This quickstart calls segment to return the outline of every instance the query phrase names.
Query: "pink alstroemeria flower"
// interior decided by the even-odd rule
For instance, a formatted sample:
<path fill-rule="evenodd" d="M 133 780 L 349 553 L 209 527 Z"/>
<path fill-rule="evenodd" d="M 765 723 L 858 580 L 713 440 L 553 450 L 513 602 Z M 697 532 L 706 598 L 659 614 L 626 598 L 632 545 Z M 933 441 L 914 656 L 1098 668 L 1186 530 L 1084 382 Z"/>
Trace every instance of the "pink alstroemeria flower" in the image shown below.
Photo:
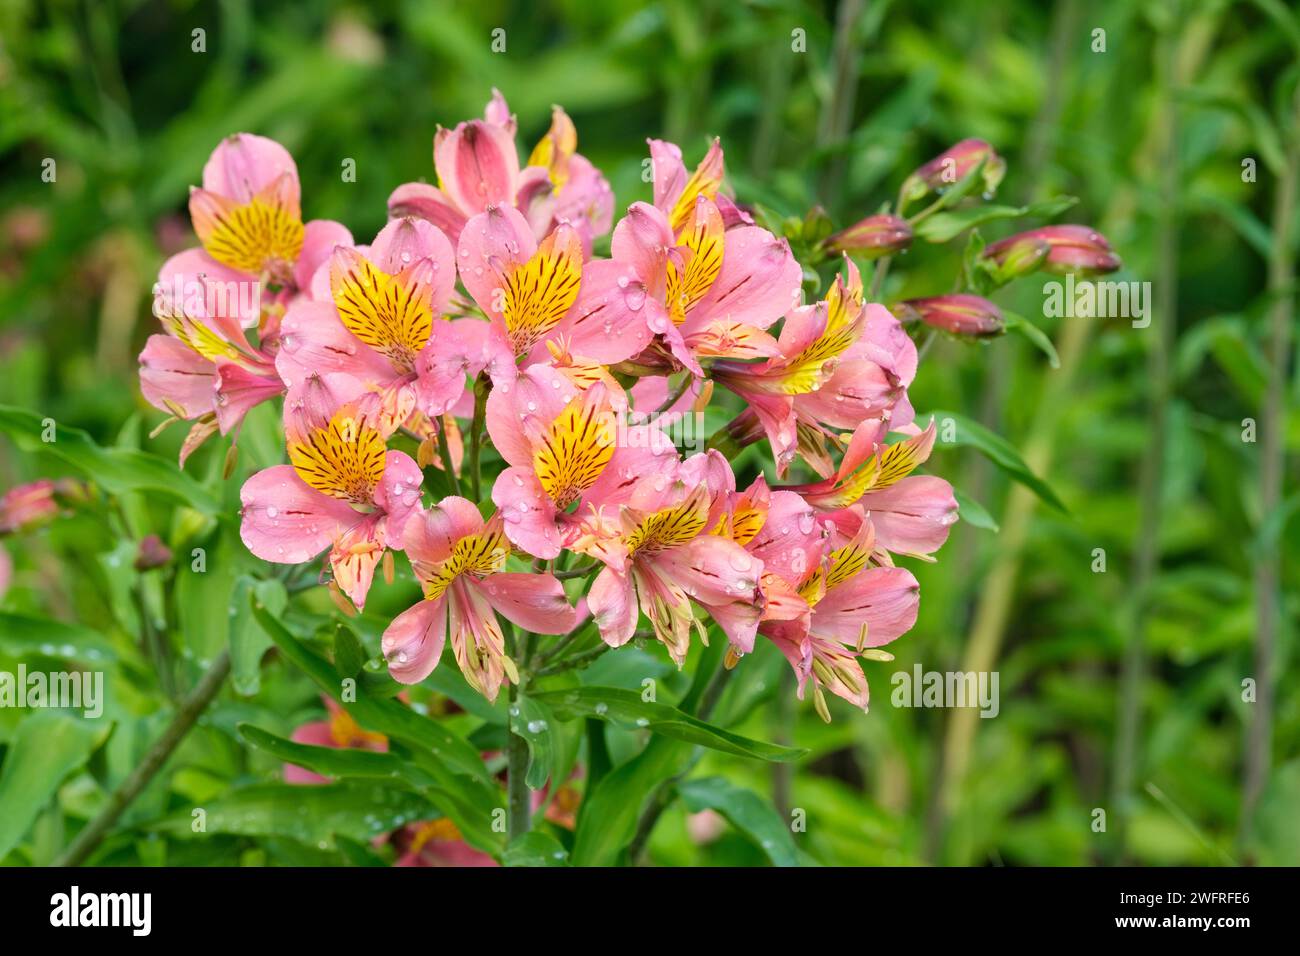
<path fill-rule="evenodd" d="M 359 749 L 377 752 L 388 752 L 388 741 L 384 735 L 363 729 L 348 712 L 331 698 L 323 697 L 329 716 L 327 720 L 307 722 L 297 727 L 291 734 L 291 740 L 301 744 L 339 749 Z M 293 784 L 327 784 L 331 779 L 291 763 L 285 763 L 282 768 L 285 782 Z"/>
<path fill-rule="evenodd" d="M 363 606 L 377 565 L 387 547 L 399 549 L 404 525 L 420 504 L 422 472 L 408 454 L 387 450 L 383 435 L 354 406 L 344 405 L 324 423 L 310 423 L 299 432 L 288 434 L 290 465 L 272 466 L 250 477 L 241 490 L 241 538 L 252 553 L 270 562 L 301 564 L 327 548 L 335 582 L 360 610 Z"/>
<path fill-rule="evenodd" d="M 625 424 L 626 398 L 613 381 L 576 382 L 566 368 L 535 364 L 524 371 L 513 385 L 499 384 L 489 396 L 486 411 L 487 428 L 493 444 L 508 465 L 495 481 L 491 496 L 503 515 L 506 535 L 514 545 L 541 559 L 556 558 L 564 544 L 576 533 L 583 517 L 601 508 L 640 503 L 643 496 L 653 492 L 642 486 L 658 483 L 661 491 L 674 474 L 678 459 L 675 448 L 656 426 Z"/>
<path fill-rule="evenodd" d="M 724 517 L 714 532 L 741 545 L 763 563 L 762 586 L 766 602 L 758 631 L 776 643 L 796 671 L 801 699 L 809 676 L 815 679 L 817 712 L 829 721 L 823 688 L 865 708 L 868 702 L 868 686 L 856 656 L 902 635 L 914 625 L 919 601 L 918 587 L 910 572 L 893 567 L 887 554 L 877 548 L 871 523 L 857 508 L 858 523 L 848 538 L 838 534 L 835 516 L 821 514 L 793 490 L 769 491 L 761 476 L 745 493 L 730 495 Z M 734 645 L 726 661 L 734 667 L 739 655 Z"/>
<path fill-rule="evenodd" d="M 555 347 L 589 363 L 613 364 L 639 353 L 652 339 L 643 311 L 648 296 L 633 271 L 611 259 L 584 262 L 581 237 L 571 224 L 561 223 L 538 244 L 522 214 L 507 205 L 495 205 L 473 218 L 461 235 L 458 250 L 458 269 L 463 284 L 490 321 L 484 359 L 495 382 L 509 382 L 514 377 L 516 357 L 530 363 L 546 361 Z"/>
<path fill-rule="evenodd" d="M 469 219 L 495 205 L 509 205 L 524 213 L 536 241 L 546 236 L 561 222 L 567 221 L 576 229 L 585 252 L 589 257 L 592 238 L 608 231 L 612 220 L 613 198 L 608 182 L 590 162 L 576 152 L 577 136 L 571 120 L 560 107 L 554 108 L 551 128 L 533 150 L 525 168 L 521 169 L 515 142 L 516 122 L 500 92 L 494 90 L 483 119 L 463 122 L 450 131 L 439 128 L 434 141 L 434 163 L 439 186 L 413 182 L 398 187 L 389 198 L 389 216 L 417 216 L 433 222 L 455 242 L 459 239 Z"/>
<path fill-rule="evenodd" d="M 867 421 L 854 432 L 835 476 L 817 483 L 790 488 L 821 511 L 834 513 L 836 526 L 852 538 L 862 520 L 843 510 L 854 506 L 870 514 L 877 546 L 889 552 L 926 559 L 946 541 L 952 525 L 958 520 L 958 508 L 950 484 L 942 478 L 910 474 L 929 457 L 936 435 L 934 422 L 917 435 L 889 445 L 882 444 L 889 427 L 885 422 Z"/>
<path fill-rule="evenodd" d="M 652 296 L 645 320 L 677 362 L 697 375 L 703 375 L 700 360 L 718 358 L 770 358 L 780 353 L 775 339 L 765 331 L 800 301 L 802 272 L 785 241 L 754 225 L 726 228 L 723 214 L 715 200 L 702 190 L 695 195 L 679 227 L 673 228 L 671 215 L 648 203 L 634 203 L 615 228 L 611 248 L 614 261 L 628 266 L 637 282 Z"/>
<path fill-rule="evenodd" d="M 727 427 L 730 434 L 744 444 L 758 424 L 767 435 L 782 476 L 798 450 L 825 477 L 832 462 L 824 444 L 827 430 L 854 428 L 866 419 L 887 420 L 896 428 L 910 423 L 914 414 L 905 393 L 916 371 L 916 348 L 898 321 L 884 306 L 864 303 L 862 282 L 856 266 L 848 260 L 848 279 L 837 275 L 824 301 L 792 310 L 786 318 L 778 340 L 779 355 L 754 365 L 725 359 L 713 364 L 713 378 L 748 401 L 747 409 Z"/>
<path fill-rule="evenodd" d="M 587 600 L 603 641 L 616 648 L 628 642 L 635 634 L 639 611 L 649 619 L 655 635 L 679 666 L 685 661 L 692 629 L 707 643 L 704 627 L 691 607 L 693 601 L 708 612 L 740 654 L 750 652 L 766 602 L 762 588 L 763 562 L 728 537 L 710 533 L 721 518 L 734 483 L 729 464 L 716 452 L 707 452 L 683 462 L 675 479 L 662 485 L 643 508 L 621 507 L 616 521 L 607 521 L 604 528 L 592 524 L 591 543 L 580 541 L 574 547 L 597 556 L 606 566 L 595 578 Z"/>
<path fill-rule="evenodd" d="M 562 634 L 571 631 L 578 619 L 560 583 L 552 574 L 503 572 L 511 550 L 499 513 L 485 522 L 473 502 L 452 496 L 409 520 L 402 541 L 424 591 L 424 599 L 394 619 L 382 637 L 382 648 L 392 676 L 401 683 L 417 683 L 429 675 L 438 663 L 449 632 L 457 663 L 468 682 L 493 702 L 504 680 L 519 681 L 514 663 L 505 655 L 504 638 L 496 614 L 535 634 Z"/>
<path fill-rule="evenodd" d="M 203 170 L 203 186 L 192 188 L 189 204 L 192 220 L 203 250 L 180 254 L 186 275 L 225 282 L 254 279 L 268 286 L 263 291 L 271 295 L 306 287 L 316 266 L 335 244 L 352 241 L 349 231 L 339 223 L 323 220 L 303 223 L 300 204 L 300 187 L 296 165 L 286 149 L 274 140 L 242 132 L 225 138 L 212 154 Z"/>
<path fill-rule="evenodd" d="M 276 368 L 287 386 L 286 408 L 297 406 L 315 376 L 330 376 L 347 401 L 357 396 L 364 409 L 370 401 L 385 437 L 417 411 L 430 418 L 444 414 L 464 393 L 470 354 L 481 348 L 470 340 L 477 322 L 468 320 L 449 321 L 444 317 L 456 283 L 454 256 L 449 240 L 427 221 L 405 218 L 388 223 L 366 251 L 341 245 L 334 249 L 327 269 L 313 281 L 313 289 L 322 299 L 301 299 L 290 307 L 283 321 Z M 351 380 L 349 384 L 338 383 L 340 376 Z"/>
<path fill-rule="evenodd" d="M 194 268 L 193 252 L 185 252 L 165 262 L 155 292 L 154 310 L 167 333 L 151 335 L 139 356 L 141 393 L 151 405 L 172 415 L 174 419 L 195 421 L 179 453 L 182 468 L 189 455 L 207 438 L 218 430 L 224 435 L 236 430 L 251 407 L 279 395 L 284 389 L 270 353 L 249 342 L 239 311 L 225 293 L 217 294 L 207 278 L 186 270 Z M 176 299 L 178 289 L 184 298 Z"/>

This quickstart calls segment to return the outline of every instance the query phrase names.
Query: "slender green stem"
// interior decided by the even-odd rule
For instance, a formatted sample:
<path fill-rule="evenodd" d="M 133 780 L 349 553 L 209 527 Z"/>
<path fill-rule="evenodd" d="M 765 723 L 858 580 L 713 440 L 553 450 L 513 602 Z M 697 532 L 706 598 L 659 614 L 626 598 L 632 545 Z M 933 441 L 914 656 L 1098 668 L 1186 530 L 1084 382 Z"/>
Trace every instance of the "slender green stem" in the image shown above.
<path fill-rule="evenodd" d="M 231 664 L 229 650 L 222 650 L 199 682 L 180 704 L 170 724 L 131 773 L 113 793 L 104 807 L 87 825 L 53 865 L 60 867 L 78 866 L 90 856 L 128 806 L 134 801 L 163 766 L 219 691 L 230 671 Z"/>
<path fill-rule="evenodd" d="M 450 486 L 453 494 L 457 496 L 461 495 L 460 482 L 455 470 L 447 436 L 447 430 L 445 422 L 439 421 L 437 429 L 437 438 L 440 457 Z"/>
<path fill-rule="evenodd" d="M 518 699 L 526 693 L 530 680 L 527 664 L 532 648 L 532 634 L 523 634 L 517 641 L 512 627 L 506 631 L 507 652 L 518 661 L 519 684 L 510 684 L 508 697 L 510 716 L 506 750 L 507 762 L 507 836 L 511 842 L 531 830 L 531 800 L 525 777 L 528 764 L 528 745 L 524 738 L 514 732 L 514 722 L 518 713 Z"/>
<path fill-rule="evenodd" d="M 1273 224 L 1268 286 L 1273 298 L 1270 312 L 1269 375 L 1264 403 L 1259 471 L 1261 525 L 1258 558 L 1255 569 L 1256 629 L 1254 648 L 1254 673 L 1258 691 L 1247 738 L 1240 831 L 1242 838 L 1250 837 L 1255 808 L 1267 782 L 1271 763 L 1275 652 L 1279 627 L 1280 550 L 1278 537 L 1267 532 L 1268 522 L 1276 515 L 1280 502 L 1286 460 L 1287 406 L 1285 397 L 1295 281 L 1292 227 L 1300 169 L 1300 88 L 1296 89 L 1291 130 L 1292 141 L 1274 199 Z"/>
<path fill-rule="evenodd" d="M 486 402 L 490 388 L 490 381 L 485 372 L 480 374 L 474 385 L 475 403 L 469 434 L 469 444 L 468 467 L 472 491 L 475 502 L 479 501 L 482 494 L 481 485 L 480 458 L 485 418 Z"/>

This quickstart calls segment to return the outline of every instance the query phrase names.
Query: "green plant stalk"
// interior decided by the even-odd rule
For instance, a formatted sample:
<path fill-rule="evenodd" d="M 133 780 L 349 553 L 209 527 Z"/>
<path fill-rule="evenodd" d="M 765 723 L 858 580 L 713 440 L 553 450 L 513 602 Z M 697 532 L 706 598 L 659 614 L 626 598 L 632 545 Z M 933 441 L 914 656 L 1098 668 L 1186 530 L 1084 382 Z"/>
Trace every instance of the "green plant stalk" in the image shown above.
<path fill-rule="evenodd" d="M 525 634 L 516 642 L 512 631 L 507 634 L 507 653 L 513 656 L 518 655 L 519 684 L 510 683 L 508 695 L 511 717 L 507 725 L 510 729 L 507 741 L 507 837 L 512 842 L 531 830 L 531 800 L 525 777 L 529 759 L 527 742 L 513 731 L 513 716 L 519 697 L 527 692 L 530 675 L 527 667 L 531 652 L 532 635 Z"/>
<path fill-rule="evenodd" d="M 1146 621 L 1151 587 L 1159 568 L 1163 508 L 1162 491 L 1167 443 L 1167 414 L 1172 392 L 1169 362 L 1177 322 L 1179 174 L 1177 37 L 1168 32 L 1159 37 L 1157 75 L 1160 157 L 1155 177 L 1161 190 L 1156 243 L 1158 287 L 1162 290 L 1162 301 L 1147 355 L 1148 403 L 1148 438 L 1141 463 L 1139 493 L 1139 527 L 1134 558 L 1126 637 L 1120 681 L 1120 696 L 1110 798 L 1114 826 L 1107 854 L 1114 861 L 1122 857 L 1137 768 L 1145 671 Z"/>
<path fill-rule="evenodd" d="M 440 456 L 452 493 L 457 496 L 461 496 L 461 489 L 459 479 L 456 474 L 447 436 L 447 430 L 445 422 L 441 421 L 437 423 L 437 442 Z"/>
<path fill-rule="evenodd" d="M 105 806 L 85 827 L 53 865 L 59 867 L 79 866 L 89 857 L 128 806 L 134 801 L 158 772 L 217 694 L 229 674 L 231 666 L 229 650 L 223 649 L 199 682 L 181 703 L 171 723 L 121 785 L 113 792 Z"/>
<path fill-rule="evenodd" d="M 1297 197 L 1297 181 L 1300 177 L 1300 88 L 1296 90 L 1286 163 L 1275 193 L 1267 289 L 1272 297 L 1269 325 L 1269 374 L 1263 414 L 1260 471 L 1261 538 L 1255 572 L 1256 630 L 1254 646 L 1254 671 L 1257 693 L 1248 734 L 1243 774 L 1240 834 L 1243 840 L 1250 837 L 1256 806 L 1267 783 L 1271 767 L 1274 661 L 1279 630 L 1280 536 L 1267 533 L 1268 522 L 1280 506 L 1286 459 L 1287 408 L 1286 389 L 1295 281 L 1293 220 Z"/>

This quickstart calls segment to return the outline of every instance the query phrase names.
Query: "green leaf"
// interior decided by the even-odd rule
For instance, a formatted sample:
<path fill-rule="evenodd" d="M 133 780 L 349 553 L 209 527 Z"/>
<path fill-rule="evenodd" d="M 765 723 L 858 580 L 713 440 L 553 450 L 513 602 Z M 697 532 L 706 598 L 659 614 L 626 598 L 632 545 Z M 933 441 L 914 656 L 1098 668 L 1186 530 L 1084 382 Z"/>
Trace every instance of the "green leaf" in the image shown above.
<path fill-rule="evenodd" d="M 1051 340 L 1041 329 L 1018 314 L 1004 310 L 1005 326 L 1008 331 L 1016 332 L 1026 338 L 1046 355 L 1052 368 L 1060 369 L 1060 361 L 1059 356 Z"/>
<path fill-rule="evenodd" d="M 568 853 L 555 837 L 542 830 L 532 830 L 511 842 L 503 855 L 503 864 L 509 867 L 560 867 L 568 865 Z"/>
<path fill-rule="evenodd" d="M 637 692 L 607 687 L 582 687 L 534 695 L 534 699 L 550 708 L 558 719 L 565 720 L 580 717 L 593 717 L 630 727 L 646 728 L 656 734 L 731 754 L 774 762 L 794 761 L 808 751 L 753 740 L 724 730 L 667 705 L 643 701 Z"/>
<path fill-rule="evenodd" d="M 372 782 L 342 781 L 334 784 L 309 786 L 280 783 L 257 784 L 232 791 L 200 808 L 204 811 L 204 835 L 221 834 L 264 837 L 275 836 L 288 838 L 323 849 L 334 848 L 336 835 L 364 843 L 401 826 L 434 816 L 433 808 L 423 796 L 410 791 Z M 181 837 L 192 833 L 195 820 L 191 808 L 185 808 L 151 825 L 147 828 Z"/>
<path fill-rule="evenodd" d="M 654 788 L 667 779 L 685 771 L 690 764 L 692 748 L 678 741 L 664 737 L 656 737 L 637 755 L 608 773 L 582 802 L 573 853 L 573 863 L 577 866 L 605 866 L 613 864 L 633 837 L 638 819 Z"/>
<path fill-rule="evenodd" d="M 13 406 L 2 405 L 0 409 L 0 431 L 8 435 L 24 451 L 50 453 L 78 470 L 110 494 L 120 494 L 137 491 L 155 493 L 189 505 L 208 515 L 217 515 L 223 510 L 216 497 L 173 463 L 153 454 L 131 449 L 101 447 L 83 430 L 62 425 L 52 425 L 54 441 L 44 441 L 45 421 L 37 413 Z"/>
<path fill-rule="evenodd" d="M 394 700 L 371 697 L 362 681 L 355 683 L 355 699 L 343 694 L 342 682 L 332 664 L 304 646 L 263 606 L 253 604 L 254 617 L 290 661 L 306 673 L 318 687 L 340 703 L 363 728 L 383 734 L 409 749 L 411 759 L 434 780 L 436 788 L 429 791 L 430 800 L 457 825 L 468 844 L 494 854 L 501 853 L 503 837 L 492 828 L 492 812 L 505 806 L 504 795 L 476 749 L 466 740 L 445 727 Z"/>
<path fill-rule="evenodd" d="M 969 228 L 993 221 L 1024 217 L 1034 217 L 1051 218 L 1070 208 L 1078 202 L 1077 197 L 1063 196 L 1024 206 L 988 205 L 973 206 L 963 209 L 936 213 L 915 224 L 914 230 L 916 235 L 932 243 L 941 243 L 950 240 Z"/>
<path fill-rule="evenodd" d="M 236 583 L 226 615 L 229 619 L 229 637 L 232 665 L 232 682 L 237 693 L 247 697 L 257 694 L 260 688 L 260 669 L 263 656 L 273 643 L 269 635 L 253 616 L 251 602 L 255 599 L 274 614 L 282 614 L 288 599 L 284 586 L 278 579 L 257 580 L 248 576 L 241 576 Z"/>
<path fill-rule="evenodd" d="M 0 650 L 22 659 L 38 654 L 56 658 L 93 663 L 110 662 L 118 657 L 117 650 L 104 636 L 86 626 L 8 612 L 0 612 Z"/>
<path fill-rule="evenodd" d="M 356 778 L 405 779 L 417 788 L 425 788 L 434 784 L 432 778 L 390 753 L 351 748 L 337 748 L 303 744 L 277 736 L 248 723 L 239 723 L 238 733 L 251 745 L 278 758 L 323 776 L 337 778 Z"/>
<path fill-rule="evenodd" d="M 334 665 L 339 676 L 344 678 L 355 677 L 362 669 L 366 660 L 366 655 L 356 635 L 345 625 L 339 624 L 336 631 L 334 646 Z"/>
<path fill-rule="evenodd" d="M 1063 513 L 1068 513 L 1068 509 L 1047 483 L 1033 473 L 1015 448 L 1004 439 L 983 426 L 959 414 L 945 411 L 934 411 L 925 416 L 917 416 L 919 421 L 933 416 L 940 424 L 940 435 L 944 434 L 943 421 L 950 419 L 955 426 L 950 444 L 973 447 L 984 455 L 1011 478 L 1033 491 L 1040 499 Z"/>
<path fill-rule="evenodd" d="M 555 757 L 551 725 L 554 720 L 547 708 L 535 698 L 521 695 L 510 708 L 510 728 L 514 734 L 524 739 L 529 749 L 529 762 L 526 774 L 526 785 L 533 790 L 537 790 L 544 786 L 553 769 Z"/>
<path fill-rule="evenodd" d="M 954 497 L 958 504 L 960 519 L 973 526 L 998 533 L 1000 529 L 996 521 L 983 506 L 954 487 L 953 491 Z"/>
<path fill-rule="evenodd" d="M 0 861 L 18 844 L 67 776 L 86 762 L 100 740 L 101 732 L 87 721 L 54 711 L 40 711 L 20 722 L 0 770 Z"/>
<path fill-rule="evenodd" d="M 789 827 L 772 806 L 752 791 L 738 786 L 721 777 L 710 777 L 685 781 L 678 785 L 678 793 L 689 810 L 696 812 L 708 809 L 716 811 L 757 843 L 776 866 L 791 867 L 799 865 L 798 853 Z"/>

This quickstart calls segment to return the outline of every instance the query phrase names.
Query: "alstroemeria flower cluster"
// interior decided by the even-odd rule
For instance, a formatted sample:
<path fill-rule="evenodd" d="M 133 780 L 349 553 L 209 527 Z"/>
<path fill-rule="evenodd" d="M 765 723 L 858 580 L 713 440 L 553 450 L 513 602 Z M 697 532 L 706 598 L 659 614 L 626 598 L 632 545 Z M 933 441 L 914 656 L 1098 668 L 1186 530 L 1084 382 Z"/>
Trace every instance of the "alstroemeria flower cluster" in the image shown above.
<path fill-rule="evenodd" d="M 338 223 L 302 221 L 297 168 L 281 145 L 239 133 L 218 146 L 190 200 L 200 247 L 167 261 L 159 280 L 156 309 L 164 328 L 141 353 L 141 386 L 149 403 L 193 424 L 181 460 L 214 431 L 231 433 L 254 404 L 282 396 L 286 461 L 251 476 L 242 487 L 241 535 L 250 552 L 270 562 L 299 565 L 323 555 L 322 573 L 340 602 L 363 609 L 378 569 L 393 573 L 392 552 L 403 552 L 422 593 L 383 633 L 382 650 L 394 679 L 416 684 L 437 668 L 447 645 L 468 682 L 491 700 L 520 675 L 509 634 L 568 635 L 588 627 L 612 648 L 639 639 L 659 641 L 679 665 L 714 623 L 733 667 L 763 639 L 775 643 L 826 716 L 825 691 L 865 708 L 869 692 L 860 661 L 913 627 L 919 586 L 896 556 L 931 560 L 957 517 L 952 488 L 940 478 L 912 473 L 931 454 L 935 427 L 917 422 L 906 392 L 917 372 L 917 349 L 897 317 L 870 298 L 849 259 L 821 298 L 806 298 L 803 269 L 786 241 L 761 226 L 726 194 L 723 149 L 716 140 L 693 171 L 674 144 L 650 139 L 653 201 L 632 203 L 615 224 L 609 183 L 579 152 L 574 123 L 557 106 L 547 133 L 521 163 L 514 118 L 497 92 L 482 118 L 437 132 L 432 153 L 438 184 L 409 183 L 391 194 L 388 224 L 363 245 Z M 740 409 L 709 443 L 682 453 L 672 425 L 715 402 Z M 728 453 L 766 438 L 772 471 L 740 489 Z M 608 257 L 593 255 L 593 245 L 611 231 Z M 427 485 L 455 490 L 434 501 Z"/>

